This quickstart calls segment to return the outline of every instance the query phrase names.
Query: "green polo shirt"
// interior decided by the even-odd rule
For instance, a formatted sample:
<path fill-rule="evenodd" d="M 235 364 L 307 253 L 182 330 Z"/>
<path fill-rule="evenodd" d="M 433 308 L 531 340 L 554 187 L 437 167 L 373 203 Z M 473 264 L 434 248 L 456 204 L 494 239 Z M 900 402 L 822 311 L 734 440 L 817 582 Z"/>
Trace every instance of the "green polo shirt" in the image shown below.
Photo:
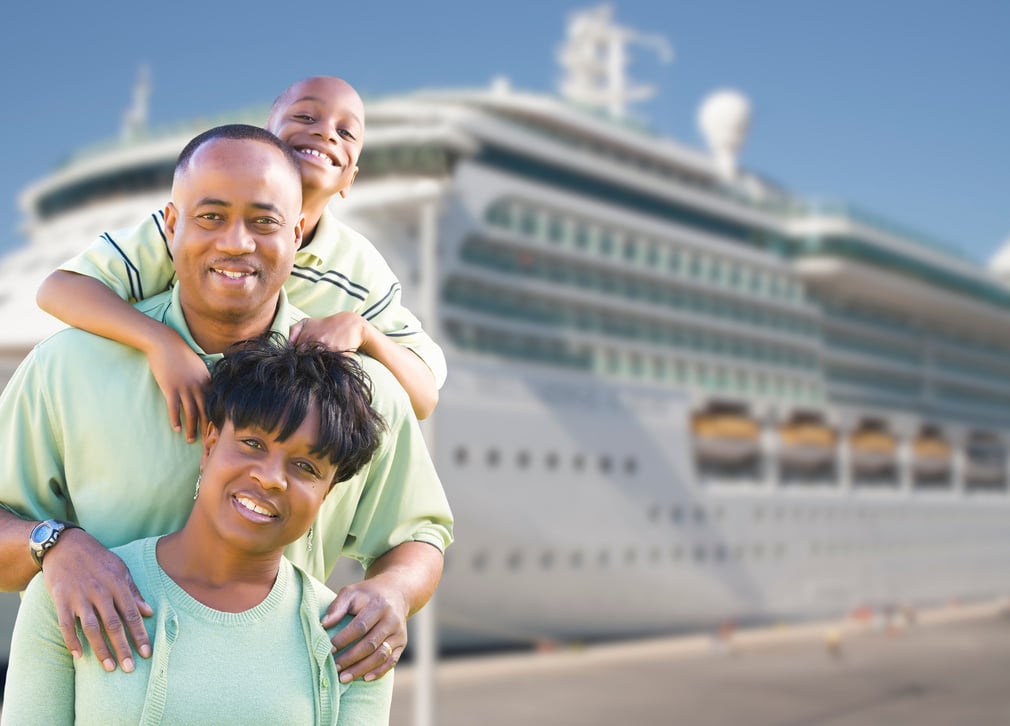
<path fill-rule="evenodd" d="M 143 352 L 77 329 L 66 329 L 37 345 L 16 371 L 0 398 L 0 505 L 28 519 L 58 518 L 76 521 L 107 547 L 180 529 L 190 512 L 202 448 L 200 442 L 189 444 L 169 426 L 164 400 Z M 339 555 L 349 556 L 367 564 L 404 541 L 424 541 L 443 550 L 452 540 L 452 515 L 406 393 L 384 366 L 363 355 L 360 362 L 373 383 L 373 405 L 387 424 L 379 449 L 368 465 L 351 480 L 337 484 L 325 500 L 315 526 L 314 545 L 310 551 L 304 538 L 288 547 L 287 556 L 314 577 L 325 580 Z M 192 339 L 183 316 L 176 288 L 136 304 L 136 308 L 176 330 L 209 364 L 222 356 L 204 354 Z M 272 328 L 283 334 L 305 314 L 289 304 L 283 291 Z"/>
<path fill-rule="evenodd" d="M 382 256 L 368 239 L 334 217 L 327 208 L 323 213 L 311 242 L 296 253 L 293 271 L 285 286 L 291 303 L 311 317 L 320 318 L 340 312 L 353 312 L 361 315 L 391 339 L 413 351 L 431 370 L 439 389 L 446 379 L 446 362 L 442 350 L 424 331 L 418 319 L 402 304 L 400 283 Z M 174 280 L 174 265 L 164 228 L 163 212 L 155 212 L 134 229 L 102 234 L 83 252 L 63 264 L 60 268 L 98 279 L 124 300 L 135 302 L 167 290 Z"/>

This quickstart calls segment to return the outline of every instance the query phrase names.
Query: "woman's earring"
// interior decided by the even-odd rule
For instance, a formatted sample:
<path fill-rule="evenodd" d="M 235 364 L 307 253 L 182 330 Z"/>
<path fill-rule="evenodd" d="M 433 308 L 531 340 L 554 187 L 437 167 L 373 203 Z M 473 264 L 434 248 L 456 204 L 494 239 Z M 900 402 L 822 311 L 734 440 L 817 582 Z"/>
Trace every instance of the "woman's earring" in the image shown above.
<path fill-rule="evenodd" d="M 196 481 L 195 491 L 193 499 L 195 501 L 199 495 L 201 479 L 202 479 L 202 472 L 200 472 Z"/>
<path fill-rule="evenodd" d="M 308 552 L 311 552 L 313 548 L 313 543 L 314 533 L 313 526 L 310 526 L 307 532 Z"/>

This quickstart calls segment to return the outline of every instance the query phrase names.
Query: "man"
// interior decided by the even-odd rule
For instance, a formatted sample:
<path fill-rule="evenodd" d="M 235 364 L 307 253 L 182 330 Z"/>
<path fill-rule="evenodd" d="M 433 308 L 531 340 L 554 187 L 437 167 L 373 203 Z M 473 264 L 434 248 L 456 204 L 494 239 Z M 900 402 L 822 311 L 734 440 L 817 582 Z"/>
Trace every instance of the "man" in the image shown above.
<path fill-rule="evenodd" d="M 201 447 L 176 435 L 163 415 L 164 399 L 141 351 L 72 328 L 38 345 L 23 362 L 0 398 L 0 542 L 0 589 L 22 589 L 41 568 L 57 608 L 61 628 L 70 651 L 80 652 L 76 620 L 107 669 L 132 669 L 131 638 L 142 656 L 151 654 L 141 615 L 150 613 L 121 562 L 105 548 L 180 528 L 189 512 Z M 231 344 L 273 330 L 285 335 L 304 314 L 289 305 L 281 288 L 290 273 L 303 231 L 298 160 L 272 134 L 252 126 L 227 126 L 201 134 L 181 153 L 164 221 L 179 281 L 173 289 L 137 304 L 139 310 L 176 331 L 207 362 L 216 360 Z M 365 469 L 330 495 L 309 538 L 292 545 L 286 554 L 315 577 L 326 578 L 339 554 L 357 558 L 366 568 L 366 579 L 342 589 L 323 622 L 327 627 L 350 611 L 357 617 L 333 639 L 337 649 L 361 637 L 338 661 L 342 680 L 377 677 L 395 665 L 406 643 L 405 619 L 430 599 L 442 571 L 442 551 L 451 541 L 452 517 L 405 393 L 386 369 L 366 356 L 361 363 L 373 381 L 373 404 L 388 426 L 380 450 Z"/>

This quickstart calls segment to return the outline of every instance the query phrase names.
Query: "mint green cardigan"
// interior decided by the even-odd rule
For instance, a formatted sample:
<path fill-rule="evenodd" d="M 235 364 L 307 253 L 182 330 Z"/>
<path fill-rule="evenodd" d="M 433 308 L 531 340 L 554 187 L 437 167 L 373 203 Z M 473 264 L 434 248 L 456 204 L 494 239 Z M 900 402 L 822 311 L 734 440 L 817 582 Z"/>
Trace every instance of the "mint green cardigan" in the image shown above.
<path fill-rule="evenodd" d="M 192 598 L 162 571 L 155 556 L 156 536 L 113 549 L 128 566 L 139 589 L 156 613 L 145 622 L 154 650 L 150 659 L 136 658 L 136 671 L 105 673 L 82 636 L 84 655 L 76 663 L 63 643 L 54 607 L 40 574 L 29 584 L 15 625 L 2 716 L 3 726 L 78 724 L 336 724 L 340 726 L 373 726 L 388 723 L 393 683 L 392 673 L 374 682 L 339 683 L 328 634 L 318 621 L 335 594 L 283 558 L 273 589 L 262 603 L 242 613 L 227 613 L 210 609 Z"/>

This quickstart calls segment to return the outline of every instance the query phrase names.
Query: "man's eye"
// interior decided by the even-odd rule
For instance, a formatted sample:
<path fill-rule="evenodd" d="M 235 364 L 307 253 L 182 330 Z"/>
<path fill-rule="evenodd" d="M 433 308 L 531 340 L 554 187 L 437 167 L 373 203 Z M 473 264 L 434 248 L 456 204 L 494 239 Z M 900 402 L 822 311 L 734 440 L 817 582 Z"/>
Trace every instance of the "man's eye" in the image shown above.
<path fill-rule="evenodd" d="M 275 225 L 279 224 L 278 220 L 270 217 L 260 217 L 252 220 L 254 224 L 259 225 Z"/>
<path fill-rule="evenodd" d="M 307 114 L 294 114 L 292 118 L 303 121 L 311 122 L 315 119 Z"/>
<path fill-rule="evenodd" d="M 247 446 L 254 449 L 262 449 L 263 447 L 262 443 L 258 439 L 250 438 L 242 439 L 242 443 Z"/>
<path fill-rule="evenodd" d="M 223 220 L 223 215 L 215 212 L 209 212 L 198 215 L 198 218 L 210 221 L 219 221 Z"/>
<path fill-rule="evenodd" d="M 345 129 L 341 129 L 337 131 L 342 137 L 354 141 L 356 140 L 356 137 L 349 131 Z"/>

